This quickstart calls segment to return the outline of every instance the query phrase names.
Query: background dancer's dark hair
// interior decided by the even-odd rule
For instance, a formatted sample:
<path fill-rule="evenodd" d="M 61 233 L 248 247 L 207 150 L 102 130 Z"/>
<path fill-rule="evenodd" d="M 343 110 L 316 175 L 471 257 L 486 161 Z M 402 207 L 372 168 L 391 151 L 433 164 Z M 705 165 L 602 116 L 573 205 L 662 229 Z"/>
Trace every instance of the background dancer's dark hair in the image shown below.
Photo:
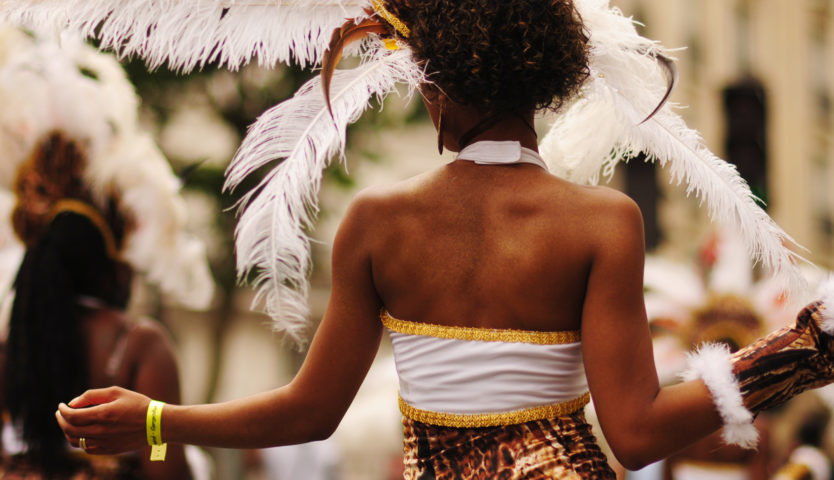
<path fill-rule="evenodd" d="M 103 232 L 90 217 L 71 211 L 63 211 L 56 215 L 40 238 L 27 249 L 15 282 L 16 293 L 11 314 L 4 377 L 4 392 L 6 404 L 13 421 L 22 428 L 22 436 L 32 457 L 48 474 L 59 475 L 65 469 L 72 468 L 66 455 L 65 439 L 54 418 L 55 406 L 82 393 L 88 386 L 86 344 L 82 330 L 81 318 L 84 307 L 79 304 L 79 297 L 92 297 L 116 308 L 124 308 L 129 298 L 130 268 L 108 255 Z"/>

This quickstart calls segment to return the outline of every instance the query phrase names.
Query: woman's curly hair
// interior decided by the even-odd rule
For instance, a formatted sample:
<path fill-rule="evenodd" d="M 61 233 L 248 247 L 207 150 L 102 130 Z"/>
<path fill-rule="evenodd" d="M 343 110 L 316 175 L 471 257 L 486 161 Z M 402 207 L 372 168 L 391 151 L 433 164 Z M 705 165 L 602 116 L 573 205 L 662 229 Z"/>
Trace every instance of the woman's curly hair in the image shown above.
<path fill-rule="evenodd" d="M 384 6 L 410 28 L 409 44 L 417 60 L 425 66 L 427 77 L 454 101 L 474 106 L 486 112 L 517 112 L 549 108 L 556 110 L 577 91 L 588 75 L 588 37 L 580 17 L 571 0 L 387 0 Z"/>

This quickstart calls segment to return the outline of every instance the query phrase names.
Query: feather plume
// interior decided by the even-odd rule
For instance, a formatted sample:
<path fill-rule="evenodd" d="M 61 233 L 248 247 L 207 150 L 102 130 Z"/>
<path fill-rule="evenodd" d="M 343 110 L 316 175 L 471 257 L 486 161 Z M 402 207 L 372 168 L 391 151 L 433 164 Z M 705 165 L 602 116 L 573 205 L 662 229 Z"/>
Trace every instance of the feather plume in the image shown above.
<path fill-rule="evenodd" d="M 331 32 L 340 26 L 346 18 L 362 18 L 371 3 L 367 0 L 0 0 L 0 19 L 41 33 L 50 34 L 59 31 L 76 31 L 85 37 L 99 39 L 101 48 L 113 50 L 122 56 L 136 55 L 145 59 L 152 69 L 167 63 L 174 70 L 188 71 L 213 63 L 236 70 L 254 58 L 263 66 L 294 62 L 302 66 L 319 64 L 330 39 Z"/>
<path fill-rule="evenodd" d="M 413 86 L 422 78 L 422 72 L 412 60 L 407 49 L 385 54 L 380 49 L 355 69 L 335 71 L 331 86 L 332 118 L 321 91 L 321 77 L 315 77 L 299 89 L 295 96 L 265 112 L 251 128 L 227 171 L 226 189 L 232 189 L 257 169 L 274 162 L 278 162 L 258 185 L 243 197 L 239 206 L 241 212 L 236 231 L 237 268 L 240 277 L 245 277 L 254 269 L 258 270 L 254 284 L 260 289 L 252 307 L 262 307 L 276 322 L 276 330 L 283 330 L 302 348 L 306 342 L 307 326 L 307 279 L 310 262 L 309 241 L 304 231 L 311 223 L 317 213 L 317 197 L 323 170 L 334 156 L 344 157 L 346 126 L 357 119 L 368 106 L 372 96 L 382 97 L 393 90 L 398 81 Z"/>
<path fill-rule="evenodd" d="M 351 43 L 367 38 L 370 34 L 383 34 L 387 33 L 386 28 L 379 21 L 369 18 L 357 24 L 353 18 L 334 32 L 323 61 L 321 74 L 324 97 L 330 114 L 332 115 L 332 110 L 330 98 L 330 85 L 334 71 L 342 56 L 345 47 Z"/>
<path fill-rule="evenodd" d="M 3 164 L 13 173 L 43 136 L 55 131 L 61 131 L 84 149 L 88 160 L 84 173 L 84 179 L 100 208 L 105 205 L 109 194 L 117 191 L 121 207 L 138 221 L 127 237 L 122 254 L 130 264 L 184 306 L 197 309 L 207 308 L 213 295 L 214 285 L 202 242 L 186 232 L 185 204 L 179 194 L 181 185 L 166 159 L 153 142 L 149 134 L 140 129 L 137 116 L 138 100 L 133 87 L 119 63 L 110 55 L 104 55 L 75 38 L 67 38 L 61 46 L 7 27 L 0 27 L 0 102 L 5 106 L 0 117 L 0 147 L 5 153 Z M 11 189 L 14 175 L 0 177 L 0 188 Z"/>
<path fill-rule="evenodd" d="M 625 17 L 616 9 L 608 8 L 608 0 L 585 0 L 576 4 L 590 33 L 591 53 L 591 74 L 582 92 L 556 119 L 539 147 L 554 173 L 574 182 L 596 184 L 602 176 L 610 177 L 617 164 L 644 152 L 648 160 L 669 167 L 673 181 L 686 183 L 687 194 L 694 194 L 706 204 L 710 216 L 714 221 L 733 226 L 741 235 L 752 258 L 771 270 L 793 294 L 805 292 L 805 282 L 797 266 L 798 256 L 787 247 L 795 243 L 761 208 L 734 166 L 722 160 L 709 151 L 698 133 L 689 128 L 668 103 L 646 121 L 647 114 L 653 110 L 667 89 L 663 66 L 656 59 L 669 57 L 668 53 L 656 43 L 638 35 L 631 19 Z"/>

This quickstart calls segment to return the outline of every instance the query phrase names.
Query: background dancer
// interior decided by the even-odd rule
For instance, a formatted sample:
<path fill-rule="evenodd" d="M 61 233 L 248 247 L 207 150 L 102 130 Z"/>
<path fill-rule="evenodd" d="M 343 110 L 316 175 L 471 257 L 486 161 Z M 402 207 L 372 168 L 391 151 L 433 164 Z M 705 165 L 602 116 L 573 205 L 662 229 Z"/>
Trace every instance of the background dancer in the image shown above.
<path fill-rule="evenodd" d="M 81 185 L 78 176 L 59 168 L 48 170 L 23 170 L 19 181 L 21 197 L 15 216 L 18 231 L 27 241 L 27 249 L 17 277 L 2 374 L 4 389 L 2 409 L 9 412 L 7 443 L 4 447 L 3 475 L 12 478 L 191 478 L 182 447 L 177 445 L 169 453 L 170 463 L 151 463 L 145 455 L 134 454 L 120 457 L 96 458 L 68 448 L 62 434 L 50 419 L 56 401 L 89 388 L 120 385 L 176 402 L 180 400 L 178 369 L 171 340 L 160 325 L 147 319 L 133 320 L 125 311 L 130 295 L 131 268 L 117 257 L 123 245 L 126 220 L 114 210 L 107 216 L 77 197 L 39 198 L 37 192 L 49 191 L 56 184 L 48 179 L 70 179 Z M 53 166 L 63 160 L 75 167 L 82 158 L 76 148 L 58 134 L 44 140 L 34 154 L 41 164 Z M 43 218 L 47 225 L 36 225 Z M 37 210 L 47 208 L 41 216 Z"/>
<path fill-rule="evenodd" d="M 4 28 L 0 72 L 0 95 L 22 104 L 7 105 L 1 116 L 4 166 L 17 173 L 8 182 L 16 200 L 9 222 L 26 250 L 16 276 L 8 331 L 0 369 L 0 409 L 3 413 L 3 459 L 0 469 L 4 478 L 193 478 L 183 447 L 173 445 L 166 463 L 151 463 L 146 455 L 93 457 L 69 446 L 52 419 L 57 401 L 90 388 L 119 385 L 179 402 L 180 388 L 176 358 L 168 333 L 155 321 L 126 314 L 134 271 L 166 277 L 161 289 L 195 308 L 207 306 L 213 287 L 202 245 L 184 232 L 181 219 L 171 214 L 181 205 L 173 172 L 148 137 L 136 125 L 136 97 L 118 62 L 82 44 L 68 41 L 64 50 L 15 29 Z M 195 452 L 191 460 L 205 466 L 203 455 Z M 180 249 L 178 262 L 173 260 L 171 249 Z M 19 95 L 22 88 L 34 95 L 29 98 Z M 176 270 L 167 271 L 160 258 Z"/>

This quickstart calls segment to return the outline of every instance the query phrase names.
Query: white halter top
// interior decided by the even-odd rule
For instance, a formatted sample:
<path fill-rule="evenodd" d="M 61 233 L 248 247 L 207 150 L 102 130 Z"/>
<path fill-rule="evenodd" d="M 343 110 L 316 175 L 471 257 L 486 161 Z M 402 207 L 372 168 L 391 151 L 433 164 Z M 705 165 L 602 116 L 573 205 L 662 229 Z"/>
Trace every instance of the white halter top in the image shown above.
<path fill-rule="evenodd" d="M 573 413 L 583 407 L 589 399 L 578 331 L 546 332 L 516 330 L 442 326 L 396 319 L 383 311 L 381 321 L 389 331 L 400 387 L 400 409 L 404 415 L 415 420 L 436 425 L 468 428 L 514 424 Z"/>
<path fill-rule="evenodd" d="M 521 146 L 520 142 L 516 141 L 479 141 L 468 146 L 459 152 L 456 158 L 458 160 L 468 160 L 481 165 L 504 165 L 520 163 L 528 163 L 540 166 L 544 169 L 548 170 L 547 166 L 542 157 L 535 151 Z"/>

